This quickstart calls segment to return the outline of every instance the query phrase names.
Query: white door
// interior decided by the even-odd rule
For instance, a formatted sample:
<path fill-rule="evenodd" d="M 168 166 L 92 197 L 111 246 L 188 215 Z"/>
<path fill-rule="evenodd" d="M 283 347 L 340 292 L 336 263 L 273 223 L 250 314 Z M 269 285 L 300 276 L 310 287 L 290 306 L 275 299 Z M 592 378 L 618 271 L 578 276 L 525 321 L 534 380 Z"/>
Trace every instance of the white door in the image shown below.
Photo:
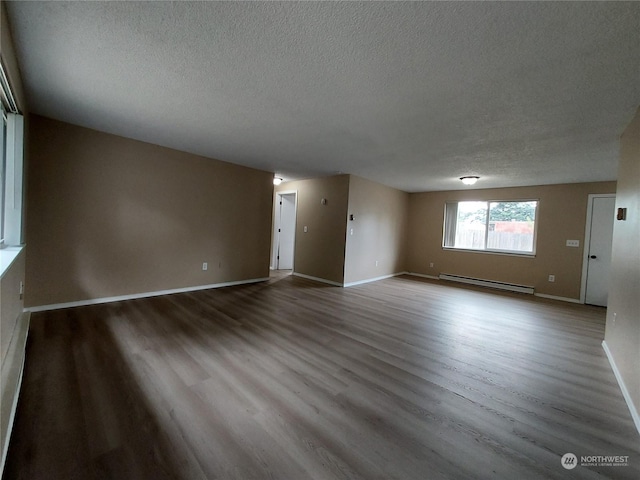
<path fill-rule="evenodd" d="M 276 269 L 283 270 L 288 270 L 293 269 L 294 257 L 295 230 L 296 212 L 296 196 L 294 193 L 278 195 L 279 201 L 279 220 L 277 236 L 278 240 L 277 245 Z"/>
<path fill-rule="evenodd" d="M 612 248 L 612 238 L 615 213 L 615 196 L 599 197 L 593 196 L 591 200 L 591 218 L 587 219 L 590 224 L 589 242 L 585 249 L 587 268 L 585 303 L 600 306 L 607 306 Z"/>

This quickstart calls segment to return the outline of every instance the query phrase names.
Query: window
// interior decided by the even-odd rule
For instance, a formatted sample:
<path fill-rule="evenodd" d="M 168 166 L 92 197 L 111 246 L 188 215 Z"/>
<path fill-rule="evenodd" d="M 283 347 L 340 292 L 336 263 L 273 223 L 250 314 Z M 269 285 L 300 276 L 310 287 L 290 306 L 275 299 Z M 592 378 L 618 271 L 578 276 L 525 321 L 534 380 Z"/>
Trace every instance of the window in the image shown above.
<path fill-rule="evenodd" d="M 5 228 L 4 224 L 5 212 L 5 189 L 6 167 L 6 135 L 7 117 L 5 112 L 4 105 L 2 105 L 2 127 L 0 131 L 1 162 L 0 167 L 0 249 L 4 244 L 4 232 Z"/>
<path fill-rule="evenodd" d="M 446 203 L 445 208 L 445 216 L 443 246 L 448 248 L 531 255 L 535 254 L 537 200 L 517 201 L 466 201 Z"/>
<path fill-rule="evenodd" d="M 23 192 L 23 141 L 24 119 L 19 113 L 11 90 L 3 63 L 0 57 L 0 93 L 2 109 L 1 148 L 2 162 L 0 166 L 0 248 L 8 246 L 19 246 L 22 242 Z"/>

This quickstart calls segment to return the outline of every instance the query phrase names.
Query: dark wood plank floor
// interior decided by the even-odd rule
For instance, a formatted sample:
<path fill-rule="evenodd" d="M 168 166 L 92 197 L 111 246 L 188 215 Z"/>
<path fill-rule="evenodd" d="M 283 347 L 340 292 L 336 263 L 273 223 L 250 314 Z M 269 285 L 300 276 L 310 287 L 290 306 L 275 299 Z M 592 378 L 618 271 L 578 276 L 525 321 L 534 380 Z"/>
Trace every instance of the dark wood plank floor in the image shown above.
<path fill-rule="evenodd" d="M 601 346 L 604 333 L 604 309 L 547 301 L 528 296 L 459 287 L 405 276 L 341 290 L 287 275 L 259 284 L 33 314 L 24 381 L 4 477 L 10 479 L 422 479 L 486 479 L 640 479 L 640 439 Z M 629 455 L 627 467 L 581 467 L 566 471 L 559 462 L 566 452 L 582 455 Z"/>

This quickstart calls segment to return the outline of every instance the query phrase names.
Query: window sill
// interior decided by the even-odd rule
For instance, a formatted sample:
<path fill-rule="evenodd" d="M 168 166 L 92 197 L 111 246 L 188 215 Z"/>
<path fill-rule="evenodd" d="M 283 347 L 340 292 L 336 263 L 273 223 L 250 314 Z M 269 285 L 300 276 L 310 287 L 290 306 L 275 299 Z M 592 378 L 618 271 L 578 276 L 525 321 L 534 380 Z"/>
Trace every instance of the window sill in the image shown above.
<path fill-rule="evenodd" d="M 19 255 L 24 248 L 24 245 L 20 246 L 15 246 L 7 247 L 0 249 L 0 278 L 2 278 L 7 271 L 8 271 L 15 260 Z"/>
<path fill-rule="evenodd" d="M 535 253 L 526 253 L 508 252 L 487 250 L 483 250 L 467 249 L 447 247 L 442 247 L 444 251 L 457 252 L 474 253 L 495 255 L 508 256 L 512 257 L 533 258 L 537 257 Z"/>

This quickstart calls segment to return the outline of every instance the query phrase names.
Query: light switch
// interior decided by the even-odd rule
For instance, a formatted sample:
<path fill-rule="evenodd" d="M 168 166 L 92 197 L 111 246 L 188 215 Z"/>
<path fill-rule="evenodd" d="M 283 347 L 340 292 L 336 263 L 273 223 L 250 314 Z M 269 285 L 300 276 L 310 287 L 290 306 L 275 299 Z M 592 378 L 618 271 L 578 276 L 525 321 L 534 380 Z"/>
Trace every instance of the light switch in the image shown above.
<path fill-rule="evenodd" d="M 307 233 L 308 232 L 308 228 L 309 227 L 305 226 L 303 228 L 304 233 Z"/>
<path fill-rule="evenodd" d="M 569 247 L 579 247 L 580 243 L 580 241 L 578 240 L 566 240 L 566 246 Z"/>

